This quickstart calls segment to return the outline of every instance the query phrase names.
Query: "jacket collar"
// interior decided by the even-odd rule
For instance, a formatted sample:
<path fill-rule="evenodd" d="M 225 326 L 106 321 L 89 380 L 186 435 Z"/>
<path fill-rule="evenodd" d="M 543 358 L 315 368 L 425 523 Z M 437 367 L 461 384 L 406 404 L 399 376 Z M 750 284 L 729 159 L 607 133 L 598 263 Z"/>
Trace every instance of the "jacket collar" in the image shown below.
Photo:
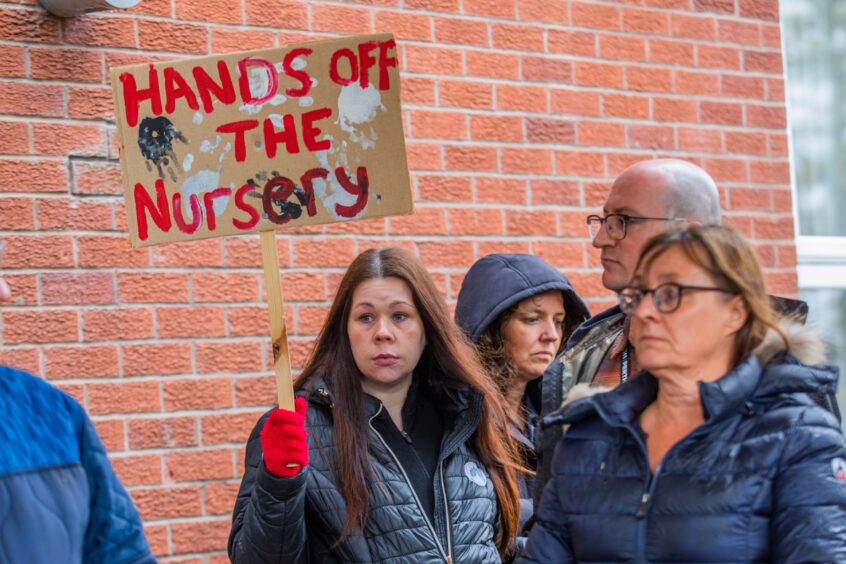
<path fill-rule="evenodd" d="M 558 419 L 565 423 L 572 423 L 583 419 L 596 412 L 611 426 L 624 426 L 634 423 L 647 406 L 656 400 L 658 389 L 658 381 L 651 373 L 643 371 L 634 378 L 608 392 L 595 395 L 562 408 Z M 733 370 L 714 382 L 699 382 L 700 398 L 707 421 L 717 420 L 737 411 L 743 404 L 751 399 L 759 385 L 763 372 L 756 356 L 751 355 Z M 552 419 L 553 415 L 546 419 Z"/>
<path fill-rule="evenodd" d="M 616 329 L 621 328 L 625 320 L 625 316 L 618 306 L 613 306 L 582 323 L 570 336 L 565 347 L 565 355 L 572 354 L 574 350 L 588 348 L 605 338 Z"/>
<path fill-rule="evenodd" d="M 448 424 L 455 424 L 455 426 L 470 426 L 474 430 L 481 416 L 483 399 L 481 394 L 462 385 L 451 384 L 442 386 L 441 393 L 432 392 L 437 396 L 438 407 L 446 414 Z M 331 391 L 324 378 L 320 377 L 303 392 L 312 404 L 328 409 L 333 409 L 334 404 Z M 378 413 L 381 403 L 378 399 L 368 394 L 364 394 L 364 407 L 365 415 L 368 419 Z M 426 385 L 420 381 L 422 377 L 415 374 L 406 403 L 413 398 L 414 394 L 419 393 L 419 386 Z M 413 408 L 406 405 L 403 410 L 405 415 L 406 407 Z"/>

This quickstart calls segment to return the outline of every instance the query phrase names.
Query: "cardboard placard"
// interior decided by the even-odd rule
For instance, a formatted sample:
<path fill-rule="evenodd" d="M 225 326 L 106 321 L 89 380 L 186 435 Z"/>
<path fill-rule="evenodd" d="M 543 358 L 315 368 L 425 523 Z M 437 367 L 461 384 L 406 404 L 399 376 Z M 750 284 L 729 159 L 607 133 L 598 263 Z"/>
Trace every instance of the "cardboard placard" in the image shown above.
<path fill-rule="evenodd" d="M 389 33 L 312 42 L 278 48 L 119 68 L 111 72 L 129 229 L 134 247 L 279 229 L 286 226 L 317 224 L 412 213 L 413 207 L 403 133 L 396 43 Z"/>

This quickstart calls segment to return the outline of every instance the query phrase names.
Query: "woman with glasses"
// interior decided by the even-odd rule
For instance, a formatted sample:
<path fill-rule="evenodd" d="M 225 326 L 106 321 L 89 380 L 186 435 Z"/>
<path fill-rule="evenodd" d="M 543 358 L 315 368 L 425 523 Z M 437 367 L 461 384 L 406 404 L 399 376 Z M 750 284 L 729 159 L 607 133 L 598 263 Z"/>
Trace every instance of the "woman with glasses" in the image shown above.
<path fill-rule="evenodd" d="M 728 228 L 697 226 L 656 236 L 643 248 L 630 286 L 620 292 L 620 307 L 632 318 L 630 337 L 643 372 L 614 390 L 571 403 L 543 423 L 570 425 L 555 451 L 552 479 L 546 487 L 522 562 L 846 562 L 846 443 L 834 416 L 812 401 L 811 393 L 835 389 L 837 368 L 819 365 L 824 350 L 819 340 L 799 324 L 776 317 L 766 293 L 763 273 L 751 246 Z"/>

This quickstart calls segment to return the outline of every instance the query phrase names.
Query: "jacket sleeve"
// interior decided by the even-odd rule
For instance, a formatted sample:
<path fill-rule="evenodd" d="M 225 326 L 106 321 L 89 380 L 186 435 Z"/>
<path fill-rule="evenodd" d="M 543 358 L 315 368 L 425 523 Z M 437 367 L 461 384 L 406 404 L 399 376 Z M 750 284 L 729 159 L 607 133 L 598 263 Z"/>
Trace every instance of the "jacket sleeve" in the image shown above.
<path fill-rule="evenodd" d="M 562 435 L 561 425 L 543 426 L 542 419 L 561 407 L 563 390 L 563 364 L 560 358 L 556 358 L 546 370 L 541 381 L 542 398 L 537 430 L 535 434 L 536 472 L 532 490 L 533 507 L 539 507 L 545 485 L 550 476 L 552 459 L 554 450 Z"/>
<path fill-rule="evenodd" d="M 156 564 L 145 536 L 140 516 L 130 496 L 120 482 L 112 467 L 103 444 L 89 419 L 80 408 L 81 416 L 80 443 L 80 459 L 88 480 L 90 495 L 90 507 L 89 520 L 85 533 L 83 561 L 87 564 L 121 564 L 125 563 L 140 564 Z"/>
<path fill-rule="evenodd" d="M 817 407 L 803 409 L 797 423 L 788 435 L 774 487 L 774 517 L 771 523 L 770 534 L 773 563 L 818 562 L 846 562 L 846 442 L 832 415 Z"/>
<path fill-rule="evenodd" d="M 554 562 L 558 564 L 569 564 L 575 562 L 570 545 L 570 537 L 566 522 L 566 518 L 561 509 L 557 486 L 561 482 L 554 473 L 544 488 L 539 507 L 536 513 L 536 521 L 530 531 L 527 543 L 517 560 L 517 564 L 537 564 Z M 553 458 L 553 468 L 560 467 L 561 443 L 560 441 Z"/>
<path fill-rule="evenodd" d="M 260 438 L 260 432 L 270 412 L 261 418 L 252 432 L 247 444 L 245 470 L 233 513 L 233 521 L 228 544 L 228 554 L 233 564 L 266 562 L 271 563 L 308 564 L 309 557 L 305 514 L 306 475 L 310 468 L 305 468 L 297 475 L 291 478 L 279 478 L 272 475 L 264 466 Z"/>

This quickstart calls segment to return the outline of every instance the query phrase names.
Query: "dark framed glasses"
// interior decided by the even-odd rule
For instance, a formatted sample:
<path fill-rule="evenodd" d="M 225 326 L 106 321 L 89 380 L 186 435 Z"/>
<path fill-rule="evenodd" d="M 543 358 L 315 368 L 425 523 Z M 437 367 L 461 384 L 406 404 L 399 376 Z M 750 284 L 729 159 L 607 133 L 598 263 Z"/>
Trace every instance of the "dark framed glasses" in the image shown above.
<path fill-rule="evenodd" d="M 650 220 L 663 221 L 675 221 L 679 222 L 688 220 L 684 218 L 651 217 L 643 216 L 634 216 L 625 214 L 613 213 L 605 216 L 593 215 L 589 215 L 586 221 L 591 239 L 595 239 L 604 223 L 605 231 L 609 238 L 615 240 L 621 240 L 625 238 L 627 233 L 627 226 L 630 222 L 634 222 Z"/>
<path fill-rule="evenodd" d="M 716 287 L 709 287 L 664 283 L 652 289 L 644 288 L 626 287 L 618 295 L 619 306 L 625 315 L 631 315 L 646 295 L 651 293 L 654 306 L 661 313 L 671 313 L 678 309 L 681 303 L 683 292 L 688 290 L 699 291 L 714 291 L 726 293 L 732 293 L 725 289 Z"/>

